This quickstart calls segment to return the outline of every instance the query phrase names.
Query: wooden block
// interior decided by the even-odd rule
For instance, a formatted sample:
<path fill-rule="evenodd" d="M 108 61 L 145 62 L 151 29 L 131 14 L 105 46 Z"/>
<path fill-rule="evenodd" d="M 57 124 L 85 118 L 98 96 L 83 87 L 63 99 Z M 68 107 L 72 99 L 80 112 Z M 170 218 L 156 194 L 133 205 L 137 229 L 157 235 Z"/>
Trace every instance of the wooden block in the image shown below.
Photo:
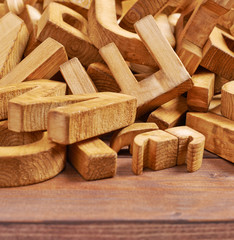
<path fill-rule="evenodd" d="M 192 1 L 190 5 L 185 9 L 181 16 L 181 20 L 178 21 L 177 34 L 177 39 L 178 45 L 185 39 L 189 41 L 202 49 L 206 43 L 207 39 L 208 39 L 210 34 L 217 23 L 220 16 L 226 13 L 230 10 L 231 6 L 231 0 L 227 1 L 223 1 L 207 0 L 208 1 L 201 0 L 196 1 Z"/>
<path fill-rule="evenodd" d="M 62 4 L 72 9 L 80 14 L 87 19 L 88 11 L 90 7 L 92 0 L 85 0 L 80 1 L 74 0 L 44 0 L 43 5 L 44 10 L 51 2 L 55 2 L 61 4 Z"/>
<path fill-rule="evenodd" d="M 40 79 L 41 78 L 50 79 L 55 73 L 59 71 L 59 66 L 68 60 L 66 52 L 64 48 L 61 44 L 54 40 L 49 38 L 42 43 L 16 66 L 13 70 L 3 77 L 0 81 L 0 88 L 8 85 L 22 82 L 26 80 Z"/>
<path fill-rule="evenodd" d="M 156 123 L 159 128 L 160 129 L 165 130 L 165 129 L 173 127 L 183 123 L 185 119 L 185 115 L 188 110 L 188 109 L 186 100 L 187 99 L 181 96 L 179 97 L 174 99 L 164 104 L 158 108 L 150 114 L 147 120 L 147 122 L 152 122 Z"/>
<path fill-rule="evenodd" d="M 115 6 L 115 0 L 109 0 L 108 2 L 104 0 L 93 0 L 88 14 L 89 36 L 94 45 L 98 48 L 100 48 L 112 42 L 116 44 L 124 58 L 128 61 L 141 64 L 152 66 L 156 66 L 156 64 L 137 34 L 129 32 L 119 27 L 117 23 L 116 13 Z"/>
<path fill-rule="evenodd" d="M 178 21 L 181 15 L 181 13 L 172 13 L 172 14 L 168 16 L 168 21 L 171 27 L 171 29 L 174 35 L 175 32 L 175 29 Z"/>
<path fill-rule="evenodd" d="M 88 75 L 89 75 L 96 87 L 99 92 L 119 92 L 121 91 L 119 86 L 110 70 L 107 65 L 99 62 L 98 63 L 94 63 L 90 64 L 87 70 Z"/>
<path fill-rule="evenodd" d="M 225 30 L 230 31 L 230 30 L 234 25 L 234 8 L 231 9 L 225 14 L 221 16 L 218 20 L 218 26 L 225 29 Z"/>
<path fill-rule="evenodd" d="M 78 13 L 71 9 L 65 6 L 52 2 L 46 9 L 43 13 L 41 18 L 38 23 L 37 38 L 39 41 L 43 41 L 49 37 L 54 39 L 63 44 L 70 58 L 77 57 L 82 64 L 86 66 L 94 62 L 98 62 L 102 60 L 95 46 L 91 42 L 87 34 L 87 30 L 88 24 L 86 19 Z"/>
<path fill-rule="evenodd" d="M 228 118 L 229 119 L 234 121 L 234 81 L 231 81 L 227 83 L 222 87 L 221 96 L 221 111 L 222 115 Z"/>
<path fill-rule="evenodd" d="M 49 138 L 53 141 L 63 144 L 70 144 L 84 140 L 128 126 L 134 122 L 136 114 L 136 99 L 132 96 L 116 93 L 98 93 L 81 95 L 71 96 L 67 96 L 63 99 L 59 98 L 60 102 L 64 101 L 63 105 L 67 104 L 71 104 L 71 98 L 78 104 L 74 104 L 64 107 L 60 107 L 50 111 L 48 115 L 48 128 Z"/>
<path fill-rule="evenodd" d="M 21 18 L 22 18 L 27 26 L 29 32 L 30 34 L 33 30 L 33 29 L 37 23 L 41 16 L 41 14 L 37 9 L 32 6 L 28 4 L 27 4 L 24 9 L 24 11 L 18 16 Z"/>
<path fill-rule="evenodd" d="M 233 121 L 221 116 L 211 113 L 187 113 L 186 125 L 203 134 L 206 138 L 205 145 L 205 149 L 211 152 L 216 154 L 221 157 L 234 163 L 234 126 Z"/>
<path fill-rule="evenodd" d="M 207 43 L 206 44 L 203 50 L 203 58 L 201 62 L 201 66 L 219 75 L 219 76 L 229 80 L 233 80 L 234 78 L 234 54 L 232 50 L 228 47 L 226 42 L 223 36 L 224 35 L 230 39 L 230 41 L 234 42 L 234 37 L 233 37 L 229 34 L 226 33 L 220 29 L 216 27 L 215 27 L 212 32 Z"/>
<path fill-rule="evenodd" d="M 167 168 L 172 167 L 176 165 L 177 154 L 178 144 L 178 139 L 172 135 L 161 130 L 154 131 L 143 133 L 138 135 L 134 138 L 133 147 L 132 166 L 132 170 L 134 174 L 138 175 L 142 174 L 144 166 L 154 170 L 161 170 Z"/>
<path fill-rule="evenodd" d="M 194 86 L 188 91 L 187 96 L 187 102 L 189 110 L 194 111 L 203 112 L 207 112 L 209 108 L 210 101 L 212 100 L 214 93 L 214 86 L 215 74 L 207 71 L 201 71 L 196 74 L 193 75 L 192 78 Z"/>
<path fill-rule="evenodd" d="M 72 144 L 69 148 L 69 160 L 75 168 L 81 175 L 85 180 L 96 180 L 106 178 L 114 177 L 116 170 L 116 165 L 117 155 L 115 151 L 114 151 L 98 138 L 90 139 L 78 143 Z"/>
<path fill-rule="evenodd" d="M 176 41 L 175 43 L 175 38 L 173 34 L 169 23 L 168 18 L 166 14 L 160 13 L 162 14 L 157 15 L 155 18 L 155 20 L 160 30 L 165 37 L 168 41 L 172 47 L 173 48 L 175 47 Z"/>
<path fill-rule="evenodd" d="M 193 172 L 199 170 L 202 164 L 204 150 L 205 142 L 205 136 L 200 133 L 186 126 L 179 126 L 181 127 L 177 127 L 171 128 L 166 130 L 166 132 L 171 134 L 178 138 L 178 146 L 177 161 L 177 165 L 180 165 L 186 163 L 187 165 L 187 169 L 189 172 Z"/>
<path fill-rule="evenodd" d="M 136 97 L 138 101 L 138 116 L 140 116 L 147 112 L 151 111 L 162 104 L 178 96 L 192 87 L 192 82 L 188 73 L 175 53 L 158 28 L 152 16 L 148 16 L 136 23 L 136 29 L 154 58 L 157 60 L 161 70 L 138 83 L 114 43 L 109 44 L 99 50 L 103 58 L 109 67 L 123 93 L 132 95 Z"/>
<path fill-rule="evenodd" d="M 217 94 L 219 95 L 215 95 L 210 103 L 209 110 L 209 112 L 222 116 L 221 111 L 221 94 Z"/>
<path fill-rule="evenodd" d="M 0 43 L 1 41 L 0 50 L 0 79 L 2 78 L 8 73 L 19 63 L 21 59 L 29 37 L 29 34 L 26 26 L 24 22 L 18 17 L 14 14 L 13 13 L 9 13 L 0 19 Z"/>
<path fill-rule="evenodd" d="M 77 58 L 73 58 L 60 66 L 60 70 L 63 76 L 71 91 L 74 95 L 78 94 L 91 93 L 97 92 L 97 91 L 92 81 L 88 75 L 84 68 L 80 62 Z"/>
<path fill-rule="evenodd" d="M 20 123 L 22 117 L 19 112 L 14 112 L 14 108 L 12 111 L 11 104 L 14 104 L 8 102 L 13 99 L 12 103 L 13 102 L 22 99 L 23 103 L 27 105 L 27 100 L 31 98 L 37 99 L 37 98 L 49 96 L 60 96 L 65 95 L 66 91 L 66 84 L 64 83 L 54 81 L 46 80 L 41 79 L 41 80 L 28 81 L 18 84 L 13 85 L 9 85 L 0 89 L 0 97 L 4 100 L 0 102 L 0 120 L 5 119 L 9 116 L 9 122 L 8 120 L 9 125 L 13 125 L 13 129 L 17 128 L 22 124 L 24 124 L 24 118 Z M 36 109 L 35 107 L 33 111 L 35 115 L 31 120 L 28 124 L 30 125 L 34 125 L 34 128 L 41 124 L 46 125 L 46 116 L 42 115 L 49 109 Z M 27 113 L 24 117 L 27 119 Z M 8 110 L 8 104 L 9 106 L 9 113 Z M 41 128 L 44 129 L 46 128 Z"/>
<path fill-rule="evenodd" d="M 156 67 L 149 66 L 135 63 L 129 63 L 129 67 L 133 72 L 137 73 L 141 73 L 152 74 L 156 72 L 158 70 L 159 70 L 158 66 Z"/>
<path fill-rule="evenodd" d="M 138 0 L 127 12 L 122 18 L 120 24 L 120 26 L 129 31 L 134 32 L 134 24 L 138 21 L 144 17 L 148 15 L 156 15 L 156 14 L 161 12 L 168 6 L 179 6 L 182 1 L 177 1 L 179 0 L 174 1 L 166 0 L 158 1 L 160 0 Z"/>
<path fill-rule="evenodd" d="M 217 75 L 215 77 L 214 90 L 214 94 L 218 94 L 221 93 L 221 89 L 224 84 L 230 81 Z"/>
<path fill-rule="evenodd" d="M 123 148 L 124 146 L 128 146 L 133 144 L 133 141 L 136 135 L 146 132 L 153 131 L 158 129 L 158 126 L 154 123 L 133 123 L 133 124 L 120 130 L 116 131 L 112 137 L 110 142 L 110 146 L 114 151 L 118 153 L 122 147 Z"/>
<path fill-rule="evenodd" d="M 0 187 L 14 187 L 21 186 L 38 183 L 49 179 L 55 176 L 61 172 L 65 166 L 66 160 L 66 147 L 52 142 L 48 140 L 46 132 L 22 133 L 16 133 L 8 130 L 7 125 L 7 121 L 1 121 L 0 126 Z"/>
<path fill-rule="evenodd" d="M 22 0 L 16 0 L 18 1 L 12 0 L 5 0 L 5 6 L 7 10 L 17 15 L 18 15 L 24 10 L 25 4 L 24 6 L 24 1 Z"/>
<path fill-rule="evenodd" d="M 201 62 L 203 57 L 202 49 L 197 46 L 194 44 L 186 40 L 183 40 L 180 45 L 180 47 L 177 47 L 176 53 L 177 53 L 179 57 L 189 74 L 192 75 L 195 73 Z"/>

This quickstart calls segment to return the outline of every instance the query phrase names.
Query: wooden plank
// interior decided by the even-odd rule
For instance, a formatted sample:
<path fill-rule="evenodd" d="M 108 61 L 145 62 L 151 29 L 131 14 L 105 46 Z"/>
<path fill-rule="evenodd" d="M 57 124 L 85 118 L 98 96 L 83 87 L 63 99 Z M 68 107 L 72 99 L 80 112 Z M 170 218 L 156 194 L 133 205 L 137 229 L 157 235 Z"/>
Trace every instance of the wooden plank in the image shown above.
<path fill-rule="evenodd" d="M 63 76 L 71 91 L 74 95 L 78 94 L 91 93 L 97 92 L 96 88 L 89 76 L 80 62 L 77 58 L 72 58 L 72 59 L 68 61 L 61 65 L 60 66 L 60 70 Z"/>
<path fill-rule="evenodd" d="M 102 141 L 98 138 L 94 138 L 77 143 L 73 144 L 69 146 L 69 160 L 85 180 L 96 180 L 100 179 L 113 177 L 116 173 L 116 167 L 117 153 L 109 147 Z"/>
<path fill-rule="evenodd" d="M 207 112 L 209 108 L 209 106 L 214 94 L 214 88 L 215 74 L 207 71 L 200 71 L 192 76 L 192 79 L 194 86 L 188 91 L 187 96 L 187 101 L 188 107 L 190 111 Z"/>
<path fill-rule="evenodd" d="M 147 120 L 147 122 L 153 122 L 157 124 L 159 128 L 160 129 L 164 130 L 168 128 L 175 127 L 175 126 L 183 124 L 185 121 L 185 115 L 188 110 L 188 109 L 186 100 L 187 99 L 181 96 L 179 97 L 174 99 L 162 105 L 150 114 Z"/>
<path fill-rule="evenodd" d="M 41 79 L 41 78 L 50 79 L 55 73 L 59 71 L 59 66 L 63 63 L 67 61 L 67 55 L 64 48 L 61 44 L 54 40 L 49 38 L 42 43 L 32 52 L 25 58 L 9 73 L 3 77 L 0 81 L 0 88 L 8 85 L 22 82 L 26 80 Z"/>
<path fill-rule="evenodd" d="M 203 56 L 204 56 L 201 63 L 201 66 L 219 75 L 219 76 L 229 80 L 233 80 L 234 78 L 234 55 L 233 51 L 229 48 L 223 36 L 224 35 L 228 38 L 229 38 L 232 43 L 234 42 L 234 37 L 233 37 L 229 34 L 226 33 L 220 29 L 216 27 L 215 27 L 210 35 L 209 39 L 204 47 L 203 52 Z"/>
<path fill-rule="evenodd" d="M 222 87 L 221 98 L 221 111 L 222 115 L 228 118 L 229 119 L 234 121 L 234 81 L 230 81 L 232 82 L 227 83 Z"/>
<path fill-rule="evenodd" d="M 89 31 L 89 36 L 94 45 L 99 49 L 104 46 L 112 42 L 116 44 L 124 58 L 128 61 L 132 62 L 151 66 L 155 66 L 156 64 L 149 53 L 137 34 L 127 31 L 121 28 L 117 23 L 116 13 L 115 6 L 115 0 L 109 0 L 108 2 L 104 0 L 93 0 L 90 8 L 88 16 Z"/>
<path fill-rule="evenodd" d="M 118 153 L 122 147 L 123 148 L 124 146 L 128 146 L 133 144 L 133 141 L 135 137 L 139 134 L 150 131 L 153 131 L 158 129 L 158 126 L 154 123 L 133 123 L 133 124 L 115 132 L 112 136 L 110 143 L 110 147 L 115 151 Z"/>
<path fill-rule="evenodd" d="M 109 44 L 99 50 L 103 58 L 109 67 L 117 82 L 121 89 L 121 92 L 135 96 L 138 101 L 138 116 L 154 109 L 158 106 L 178 96 L 192 87 L 192 82 L 189 75 L 179 59 L 171 47 L 169 43 L 164 41 L 165 39 L 158 28 L 152 16 L 148 16 L 141 20 L 136 24 L 136 28 L 139 34 L 149 49 L 153 56 L 158 62 L 162 69 L 154 74 L 138 83 L 137 81 L 129 69 L 126 63 L 114 43 Z"/>
<path fill-rule="evenodd" d="M 153 131 L 147 132 L 137 135 L 134 139 L 133 145 L 132 166 L 132 170 L 134 174 L 139 175 L 143 173 L 143 168 L 147 167 L 153 170 L 160 170 L 175 166 L 176 165 L 178 146 L 178 138 L 172 135 L 161 130 L 157 130 Z"/>
<path fill-rule="evenodd" d="M 20 62 L 29 37 L 29 34 L 26 26 L 24 22 L 18 17 L 14 14 L 13 13 L 9 13 L 0 19 L 0 43 L 1 41 L 0 50 L 0 79 L 2 78 L 8 73 Z"/>
<path fill-rule="evenodd" d="M 178 144 L 177 161 L 177 165 L 180 165 L 186 163 L 187 165 L 187 170 L 190 172 L 194 172 L 200 169 L 202 164 L 204 150 L 205 140 L 205 136 L 200 133 L 186 126 L 179 126 L 181 127 L 176 127 L 165 130 L 166 132 L 171 134 L 178 138 Z"/>
<path fill-rule="evenodd" d="M 211 113 L 187 113 L 186 125 L 196 130 L 201 133 L 206 137 L 205 148 L 206 149 L 231 162 L 234 162 L 234 150 L 233 152 L 234 146 L 233 142 L 234 136 L 234 126 L 233 121 L 221 116 Z"/>
<path fill-rule="evenodd" d="M 59 145 L 48 140 L 47 133 L 45 132 L 37 132 L 25 134 L 12 132 L 13 131 L 8 130 L 8 126 L 7 121 L 2 121 L 0 124 L 0 144 L 1 142 L 0 151 L 1 152 L 0 159 L 0 187 L 14 187 L 21 186 L 38 183 L 49 179 L 55 176 L 62 171 L 65 166 L 66 158 L 65 159 L 66 148 L 65 146 Z"/>
<path fill-rule="evenodd" d="M 38 23 L 37 38 L 39 41 L 43 41 L 49 37 L 54 39 L 63 44 L 70 58 L 77 57 L 82 64 L 86 66 L 94 62 L 98 62 L 102 60 L 98 52 L 98 49 L 93 45 L 88 36 L 88 24 L 85 18 L 75 11 L 67 7 L 57 3 L 52 2 L 44 11 L 41 18 Z"/>

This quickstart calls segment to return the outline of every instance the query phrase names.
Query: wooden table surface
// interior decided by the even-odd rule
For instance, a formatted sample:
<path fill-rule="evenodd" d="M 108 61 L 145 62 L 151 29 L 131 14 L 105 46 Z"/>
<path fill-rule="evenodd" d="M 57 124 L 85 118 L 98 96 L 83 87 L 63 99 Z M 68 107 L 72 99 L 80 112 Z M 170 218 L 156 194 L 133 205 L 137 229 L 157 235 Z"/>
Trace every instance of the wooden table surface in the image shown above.
<path fill-rule="evenodd" d="M 118 158 L 118 165 L 117 174 L 115 178 L 90 182 L 84 181 L 69 163 L 63 172 L 51 180 L 38 184 L 24 187 L 0 189 L 0 239 L 111 239 L 195 239 L 234 239 L 234 168 L 233 164 L 205 151 L 202 168 L 194 173 L 188 173 L 185 166 L 180 166 L 156 172 L 149 170 L 145 170 L 142 176 L 135 176 L 131 171 L 131 158 L 123 149 Z"/>

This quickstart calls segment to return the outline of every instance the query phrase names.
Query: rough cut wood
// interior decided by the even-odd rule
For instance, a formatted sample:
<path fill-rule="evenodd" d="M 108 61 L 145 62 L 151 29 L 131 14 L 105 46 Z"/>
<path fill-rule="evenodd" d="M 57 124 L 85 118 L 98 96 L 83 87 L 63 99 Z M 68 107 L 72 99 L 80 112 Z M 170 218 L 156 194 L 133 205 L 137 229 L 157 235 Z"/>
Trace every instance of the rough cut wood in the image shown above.
<path fill-rule="evenodd" d="M 29 32 L 30 34 L 33 30 L 33 29 L 37 23 L 41 16 L 41 14 L 37 9 L 32 6 L 27 4 L 25 7 L 23 12 L 19 15 L 24 21 L 27 26 Z"/>
<path fill-rule="evenodd" d="M 229 119 L 234 121 L 234 81 L 230 81 L 232 82 L 227 83 L 222 87 L 221 96 L 221 111 L 222 115 L 228 118 Z M 234 125 L 234 122 L 233 123 Z"/>
<path fill-rule="evenodd" d="M 66 151 L 66 147 L 52 142 L 48 140 L 46 132 L 38 132 L 23 134 L 25 133 L 16 133 L 8 130 L 7 125 L 7 121 L 2 121 L 0 124 L 0 153 L 1 151 L 0 160 L 0 187 L 13 187 L 26 185 L 38 183 L 44 181 L 53 177 L 63 170 L 66 160 L 65 155 Z"/>
<path fill-rule="evenodd" d="M 137 34 L 129 32 L 121 28 L 117 23 L 115 5 L 115 0 L 109 0 L 108 2 L 104 0 L 93 0 L 88 14 L 89 34 L 90 39 L 97 48 L 101 48 L 109 43 L 113 42 L 116 44 L 124 58 L 128 61 L 151 66 L 155 66 L 156 64 Z"/>
<path fill-rule="evenodd" d="M 6 9 L 11 12 L 12 12 L 17 15 L 18 15 L 24 10 L 25 4 L 24 6 L 24 1 L 22 0 L 16 0 L 18 1 L 12 0 L 6 0 L 4 1 Z"/>
<path fill-rule="evenodd" d="M 43 13 L 41 18 L 38 23 L 37 38 L 39 41 L 43 41 L 49 37 L 54 39 L 63 44 L 70 58 L 77 57 L 81 63 L 85 66 L 87 66 L 92 63 L 101 61 L 101 58 L 96 47 L 92 44 L 87 34 L 88 29 L 87 28 L 88 23 L 85 18 L 75 11 L 67 7 L 57 3 L 52 2 L 46 9 Z"/>
<path fill-rule="evenodd" d="M 47 115 L 50 108 L 57 106 L 52 101 L 43 107 L 38 107 L 37 103 L 42 102 L 44 97 L 48 97 L 53 99 L 53 96 L 61 96 L 65 95 L 66 91 L 66 84 L 60 82 L 45 80 L 34 81 L 28 82 L 5 87 L 1 89 L 1 94 L 6 101 L 3 106 L 4 113 L 7 113 L 7 103 L 8 101 L 8 126 L 10 130 L 18 132 L 29 132 L 33 131 L 46 130 L 47 126 Z"/>
<path fill-rule="evenodd" d="M 9 13 L 0 19 L 0 75 L 0 79 L 2 78 L 8 73 L 20 62 L 29 37 L 29 34 L 26 26 L 24 22 L 18 17 L 14 14 L 13 13 Z"/>
<path fill-rule="evenodd" d="M 139 82 L 134 77 L 114 43 L 109 44 L 99 50 L 103 58 L 109 67 L 117 82 L 120 87 L 122 93 L 133 95 L 138 99 L 138 114 L 139 116 L 149 111 L 151 111 L 162 104 L 178 96 L 192 87 L 192 82 L 189 75 L 181 62 L 158 28 L 154 19 L 152 16 L 148 16 L 136 23 L 136 29 L 154 58 L 159 64 L 161 68 L 158 72 Z"/>
<path fill-rule="evenodd" d="M 210 35 L 209 39 L 204 47 L 203 52 L 204 57 L 203 58 L 201 64 L 203 67 L 219 75 L 219 76 L 229 80 L 233 80 L 234 78 L 234 55 L 233 50 L 230 49 L 227 44 L 223 36 L 224 34 L 233 44 L 234 40 L 234 37 L 220 29 L 216 27 L 215 27 Z"/>
<path fill-rule="evenodd" d="M 71 91 L 74 95 L 78 94 L 91 93 L 97 92 L 97 91 L 92 81 L 88 75 L 84 68 L 80 62 L 77 58 L 73 58 L 60 66 L 60 70 L 63 76 Z"/>
<path fill-rule="evenodd" d="M 185 122 L 185 115 L 188 110 L 188 109 L 186 100 L 187 99 L 181 96 L 179 97 L 174 99 L 162 105 L 150 114 L 147 120 L 147 122 L 153 122 L 157 124 L 159 128 L 160 129 L 164 130 L 168 128 L 174 127 L 178 125 L 180 125 Z"/>
<path fill-rule="evenodd" d="M 166 132 L 171 134 L 178 138 L 178 146 L 177 161 L 177 165 L 180 165 L 186 163 L 187 165 L 187 169 L 189 172 L 193 172 L 199 170 L 202 164 L 204 150 L 205 142 L 205 136 L 200 133 L 186 126 L 179 126 L 181 127 L 177 127 L 171 128 L 166 130 Z"/>
<path fill-rule="evenodd" d="M 59 66 L 68 60 L 66 52 L 64 48 L 61 44 L 54 40 L 49 38 L 42 43 L 32 52 L 25 58 L 9 73 L 3 77 L 0 81 L 0 87 L 6 86 L 10 84 L 14 84 L 22 82 L 26 80 L 31 80 L 44 78 L 49 80 L 53 75 L 59 71 Z"/>
<path fill-rule="evenodd" d="M 94 63 L 90 64 L 87 70 L 88 75 L 90 76 L 98 91 L 100 92 L 104 92 L 108 91 L 113 92 L 119 92 L 121 91 L 119 86 L 110 70 L 107 65 L 99 62 L 98 63 Z"/>
<path fill-rule="evenodd" d="M 136 98 L 128 95 L 106 92 L 108 93 L 99 93 L 69 96 L 53 98 L 55 102 L 69 106 L 60 107 L 50 111 L 48 115 L 48 133 L 51 140 L 61 144 L 70 144 L 91 138 L 106 133 L 128 126 L 134 122 L 136 115 Z M 51 100 L 47 99 L 47 104 L 51 104 Z M 43 107 L 45 101 L 40 103 Z"/>
<path fill-rule="evenodd" d="M 205 145 L 205 149 L 216 154 L 221 157 L 234 163 L 234 126 L 233 121 L 221 116 L 209 112 L 207 113 L 187 113 L 186 125 L 192 128 L 201 133 L 205 136 L 206 140 Z"/>
<path fill-rule="evenodd" d="M 216 74 L 205 71 L 200 71 L 192 76 L 192 79 L 194 86 L 188 91 L 187 96 L 187 102 L 189 110 L 194 111 L 203 112 L 207 112 L 209 108 L 210 101 L 212 100 L 214 93 L 214 85 L 215 75 Z"/>
<path fill-rule="evenodd" d="M 175 166 L 176 164 L 178 145 L 178 139 L 174 136 L 161 130 L 155 130 L 157 131 L 152 131 L 144 133 L 138 135 L 134 138 L 133 147 L 132 166 L 132 170 L 134 174 L 139 175 L 143 173 L 143 167 L 147 167 L 153 170 L 160 170 L 171 167 Z"/>
<path fill-rule="evenodd" d="M 166 14 L 160 13 L 162 14 L 157 15 L 155 18 L 155 20 L 160 30 L 165 37 L 173 48 L 175 47 L 176 41 L 175 43 L 175 38 L 173 34 L 169 23 L 168 18 Z"/>
<path fill-rule="evenodd" d="M 153 131 L 158 129 L 158 126 L 154 123 L 133 123 L 133 124 L 120 130 L 115 132 L 111 139 L 110 143 L 110 147 L 116 152 L 118 153 L 122 147 L 123 148 L 124 146 L 128 146 L 133 144 L 133 141 L 136 135 L 137 136 L 139 134 L 150 131 Z"/>
<path fill-rule="evenodd" d="M 93 138 L 78 143 L 72 144 L 69 148 L 69 160 L 75 168 L 81 175 L 85 180 L 96 180 L 100 179 L 113 177 L 116 173 L 116 167 L 117 153 L 105 144 L 104 142 L 97 138 Z"/>

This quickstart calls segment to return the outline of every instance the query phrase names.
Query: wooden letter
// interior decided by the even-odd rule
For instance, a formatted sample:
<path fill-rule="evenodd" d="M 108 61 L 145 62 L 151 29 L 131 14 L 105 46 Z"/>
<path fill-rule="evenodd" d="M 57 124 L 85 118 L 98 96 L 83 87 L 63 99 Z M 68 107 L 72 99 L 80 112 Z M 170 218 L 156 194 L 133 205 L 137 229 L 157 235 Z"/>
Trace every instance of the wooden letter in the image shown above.
<path fill-rule="evenodd" d="M 128 61 L 151 66 L 155 66 L 156 63 L 151 56 L 137 34 L 129 32 L 119 27 L 117 23 L 115 5 L 115 0 L 108 0 L 110 1 L 102 0 L 93 0 L 88 14 L 89 36 L 91 40 L 97 48 L 101 48 L 109 43 L 114 42 L 119 49 L 123 57 Z"/>
<path fill-rule="evenodd" d="M 233 121 L 221 116 L 209 112 L 207 113 L 187 113 L 186 125 L 190 127 L 203 134 L 206 138 L 205 145 L 205 149 L 214 153 L 225 159 L 230 161 L 234 163 L 234 126 Z"/>
<path fill-rule="evenodd" d="M 59 66 L 63 63 L 67 61 L 67 55 L 64 48 L 61 44 L 54 40 L 49 38 L 42 43 L 32 52 L 25 58 L 10 72 L 0 80 L 0 87 L 6 86 L 10 84 L 14 84 L 22 82 L 26 80 L 41 79 L 41 78 L 50 79 L 55 73 L 59 71 Z"/>
<path fill-rule="evenodd" d="M 185 115 L 188 109 L 187 106 L 186 100 L 184 97 L 180 96 L 180 97 L 174 99 L 164 104 L 158 108 L 150 114 L 147 120 L 147 122 L 153 122 L 157 124 L 159 128 L 160 129 L 165 130 L 165 129 L 173 127 L 183 123 L 185 119 Z"/>
<path fill-rule="evenodd" d="M 62 144 L 70 144 L 90 138 L 125 127 L 133 123 L 136 115 L 136 98 L 127 95 L 116 93 L 97 93 L 93 94 L 87 94 L 78 96 L 66 96 L 63 101 L 67 100 L 67 104 L 71 103 L 71 98 L 80 103 L 70 105 L 66 107 L 60 107 L 50 111 L 48 115 L 48 132 L 51 140 Z"/>
<path fill-rule="evenodd" d="M 134 144 L 133 143 L 134 138 L 139 134 L 146 132 L 153 131 L 158 129 L 158 126 L 154 123 L 134 123 L 134 124 L 115 132 L 111 139 L 110 146 L 112 149 L 118 153 L 122 147 L 130 145 Z"/>
<path fill-rule="evenodd" d="M 147 112 L 152 110 L 164 103 L 178 96 L 192 87 L 192 82 L 188 73 L 168 42 L 165 39 L 158 28 L 154 19 L 152 16 L 148 16 L 136 23 L 136 29 L 151 53 L 161 68 L 159 71 L 143 80 L 138 83 L 137 81 L 129 69 L 126 63 L 114 43 L 109 44 L 102 48 L 100 50 L 101 55 L 108 65 L 116 80 L 121 89 L 121 92 L 135 96 L 138 101 L 138 116 L 142 115 Z"/>
<path fill-rule="evenodd" d="M 7 121 L 1 121 L 0 126 L 0 187 L 14 187 L 38 183 L 54 177 L 62 171 L 65 165 L 66 161 L 66 155 L 65 157 L 66 150 L 65 146 L 59 145 L 48 140 L 47 133 L 45 132 L 23 133 L 16 133 L 8 130 L 7 125 Z"/>
<path fill-rule="evenodd" d="M 192 111 L 207 112 L 209 108 L 210 101 L 212 100 L 214 93 L 214 86 L 215 74 L 213 73 L 203 71 L 193 75 L 192 78 L 194 86 L 188 91 L 187 98 L 187 103 L 190 110 Z"/>
<path fill-rule="evenodd" d="M 0 79 L 2 78 L 8 73 L 20 62 L 29 37 L 29 34 L 26 26 L 24 22 L 18 17 L 14 14 L 13 13 L 9 13 L 0 19 L 0 54 L 1 52 L 0 61 Z"/>
<path fill-rule="evenodd" d="M 234 81 L 230 81 L 232 82 L 227 83 L 222 87 L 221 98 L 221 111 L 222 115 L 228 118 L 229 119 L 234 121 Z M 234 122 L 233 123 L 234 125 Z"/>
<path fill-rule="evenodd" d="M 47 38 L 50 37 L 54 39 L 63 44 L 70 58 L 76 57 L 80 60 L 83 65 L 87 66 L 94 62 L 98 62 L 102 60 L 97 50 L 91 42 L 87 34 L 87 20 L 82 16 L 80 14 L 69 8 L 60 4 L 54 3 L 52 2 L 46 9 L 43 13 L 41 18 L 38 23 L 37 38 L 39 41 L 43 41 Z"/>
<path fill-rule="evenodd" d="M 201 166 L 203 158 L 205 139 L 204 135 L 186 126 L 182 126 L 180 127 L 176 127 L 168 129 L 165 131 L 173 135 L 178 138 L 178 148 L 177 161 L 177 165 L 180 165 L 186 163 L 187 165 L 187 169 L 189 172 L 193 172 L 198 170 Z"/>
<path fill-rule="evenodd" d="M 144 166 L 154 170 L 159 170 L 175 166 L 176 164 L 178 144 L 178 139 L 172 135 L 161 130 L 152 131 L 140 134 L 135 137 L 133 145 L 132 168 L 133 172 L 137 175 L 142 174 Z"/>
<path fill-rule="evenodd" d="M 116 174 L 116 163 L 117 155 L 115 151 L 114 151 L 98 138 L 95 138 L 76 143 L 69 146 L 69 160 L 72 164 L 85 180 L 95 180 L 112 177 Z"/>
<path fill-rule="evenodd" d="M 227 38 L 231 41 L 233 46 L 234 41 L 234 37 L 229 34 L 226 33 L 217 27 L 216 26 L 210 35 L 209 39 L 204 47 L 203 52 L 204 57 L 203 58 L 201 64 L 203 67 L 219 75 L 219 76 L 229 80 L 233 80 L 234 78 L 234 56 L 233 49 L 230 49 L 228 45 L 227 44 Z M 223 36 L 227 37 L 226 41 Z"/>

